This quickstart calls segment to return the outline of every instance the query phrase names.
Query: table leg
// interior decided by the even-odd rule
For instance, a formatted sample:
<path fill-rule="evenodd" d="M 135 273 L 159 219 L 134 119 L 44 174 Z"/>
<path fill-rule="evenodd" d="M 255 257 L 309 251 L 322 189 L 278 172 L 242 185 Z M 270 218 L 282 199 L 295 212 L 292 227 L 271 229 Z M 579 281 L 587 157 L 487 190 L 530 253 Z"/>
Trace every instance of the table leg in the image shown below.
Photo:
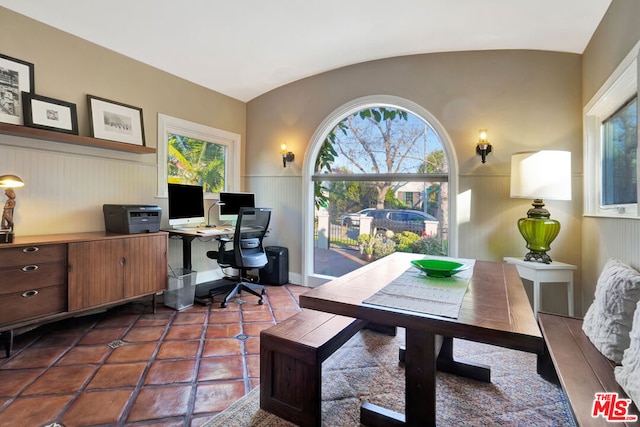
<path fill-rule="evenodd" d="M 449 373 L 484 382 L 491 382 L 491 371 L 489 366 L 468 361 L 454 359 L 453 354 L 453 338 L 449 337 L 443 337 L 443 342 L 437 360 L 437 370 L 443 372 Z"/>
<path fill-rule="evenodd" d="M 192 270 L 192 243 L 196 236 L 181 235 L 182 240 L 183 260 L 183 268 L 190 271 Z M 194 302 L 204 306 L 209 306 L 212 302 L 208 299 L 203 298 L 196 296 L 194 298 Z"/>
<path fill-rule="evenodd" d="M 9 331 L 0 332 L 0 344 L 5 347 L 6 357 L 9 358 L 11 354 L 13 342 L 14 335 L 14 331 L 13 330 L 9 330 Z"/>
<path fill-rule="evenodd" d="M 187 236 L 182 236 L 183 264 L 183 268 L 188 270 L 192 270 L 192 247 L 191 249 L 192 241 L 196 238 L 192 236 Z"/>
<path fill-rule="evenodd" d="M 567 282 L 568 304 L 568 312 L 569 316 L 573 317 L 574 315 L 574 311 L 573 290 L 573 279 L 571 279 Z"/>
<path fill-rule="evenodd" d="M 540 305 L 540 300 L 541 286 L 540 281 L 536 279 L 533 282 L 534 304 L 534 315 L 537 319 L 537 315 Z"/>
<path fill-rule="evenodd" d="M 484 382 L 490 382 L 491 371 L 490 366 L 459 359 L 454 359 L 453 354 L 453 338 L 449 337 L 442 337 L 442 344 L 438 353 L 436 366 L 438 371 L 445 372 Z M 399 349 L 399 362 L 404 364 L 406 356 L 406 349 L 402 345 Z"/>
<path fill-rule="evenodd" d="M 365 404 L 361 407 L 361 423 L 370 427 L 383 426 L 436 426 L 436 360 L 438 349 L 436 334 L 418 330 L 406 329 L 405 369 L 406 399 L 405 415 L 399 414 L 369 403 Z"/>
<path fill-rule="evenodd" d="M 418 330 L 406 329 L 406 356 L 405 366 L 406 400 L 405 417 L 407 426 L 436 426 L 436 420 L 436 336 L 432 333 Z"/>

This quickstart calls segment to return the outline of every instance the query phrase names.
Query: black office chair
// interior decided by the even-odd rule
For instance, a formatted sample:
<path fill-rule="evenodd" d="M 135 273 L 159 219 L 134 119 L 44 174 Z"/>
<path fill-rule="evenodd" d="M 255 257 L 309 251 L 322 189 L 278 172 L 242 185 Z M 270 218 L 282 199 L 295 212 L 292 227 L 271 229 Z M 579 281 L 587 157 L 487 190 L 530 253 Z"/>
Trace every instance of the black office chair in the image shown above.
<path fill-rule="evenodd" d="M 218 251 L 207 251 L 207 257 L 215 259 L 222 268 L 230 267 L 239 270 L 239 275 L 235 278 L 237 282 L 224 298 L 221 307 L 226 307 L 229 300 L 242 291 L 245 291 L 260 298 L 257 304 L 262 305 L 266 287 L 262 285 L 251 283 L 247 277 L 247 270 L 261 268 L 267 265 L 268 260 L 263 245 L 263 240 L 268 230 L 271 214 L 271 208 L 248 208 L 244 207 L 239 210 L 237 222 L 233 238 L 218 236 L 219 244 Z M 214 296 L 217 292 L 214 288 L 210 292 L 210 296 Z M 232 250 L 227 248 L 228 243 L 233 243 Z"/>

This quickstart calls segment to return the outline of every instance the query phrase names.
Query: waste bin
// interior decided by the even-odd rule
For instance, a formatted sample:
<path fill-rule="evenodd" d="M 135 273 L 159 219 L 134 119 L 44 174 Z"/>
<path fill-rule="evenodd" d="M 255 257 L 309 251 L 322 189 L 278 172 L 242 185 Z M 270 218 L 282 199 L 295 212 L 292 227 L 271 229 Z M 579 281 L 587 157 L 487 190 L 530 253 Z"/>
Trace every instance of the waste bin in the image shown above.
<path fill-rule="evenodd" d="M 164 305 L 177 310 L 181 310 L 193 306 L 195 297 L 197 271 L 180 268 L 176 269 L 170 269 L 168 279 L 168 290 L 164 292 Z"/>
<path fill-rule="evenodd" d="M 259 270 L 259 274 L 260 282 L 269 285 L 283 285 L 289 283 L 289 278 L 288 271 L 289 267 L 288 258 L 288 250 L 286 247 L 274 246 L 265 246 L 265 251 L 268 261 L 266 266 Z"/>

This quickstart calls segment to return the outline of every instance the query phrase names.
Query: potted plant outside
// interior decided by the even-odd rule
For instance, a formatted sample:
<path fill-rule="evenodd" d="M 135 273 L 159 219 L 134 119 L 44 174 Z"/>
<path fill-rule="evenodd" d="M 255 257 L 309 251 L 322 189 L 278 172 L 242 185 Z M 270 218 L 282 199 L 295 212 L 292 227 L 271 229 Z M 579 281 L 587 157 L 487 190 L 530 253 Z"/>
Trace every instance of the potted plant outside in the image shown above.
<path fill-rule="evenodd" d="M 373 259 L 374 247 L 376 240 L 374 237 L 368 234 L 360 234 L 357 239 L 360 252 L 364 259 L 370 261 Z"/>

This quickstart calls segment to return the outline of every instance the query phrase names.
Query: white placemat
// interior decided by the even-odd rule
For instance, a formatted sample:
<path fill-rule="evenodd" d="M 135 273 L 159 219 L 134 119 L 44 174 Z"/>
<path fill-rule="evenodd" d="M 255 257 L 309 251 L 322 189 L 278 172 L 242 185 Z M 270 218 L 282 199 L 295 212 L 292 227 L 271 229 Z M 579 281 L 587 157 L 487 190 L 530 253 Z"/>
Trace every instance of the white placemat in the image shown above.
<path fill-rule="evenodd" d="M 426 257 L 424 259 L 441 259 L 463 263 L 470 267 L 451 277 L 441 278 L 430 277 L 412 265 L 404 273 L 362 303 L 370 305 L 386 307 L 453 318 L 457 318 L 465 294 L 470 280 L 472 276 L 475 260 L 469 259 Z"/>

